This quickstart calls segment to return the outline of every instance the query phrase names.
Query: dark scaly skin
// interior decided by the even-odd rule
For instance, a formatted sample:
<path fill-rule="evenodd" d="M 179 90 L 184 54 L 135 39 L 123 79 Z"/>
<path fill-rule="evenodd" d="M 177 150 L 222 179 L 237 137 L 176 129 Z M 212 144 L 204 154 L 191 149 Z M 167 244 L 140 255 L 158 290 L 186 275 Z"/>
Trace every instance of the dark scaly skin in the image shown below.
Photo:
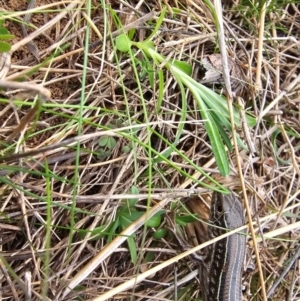
<path fill-rule="evenodd" d="M 203 293 L 202 294 L 204 301 L 242 301 L 241 283 L 242 277 L 242 268 L 244 260 L 246 247 L 246 236 L 242 234 L 236 233 L 215 243 L 206 248 L 201 269 L 201 277 Z M 231 229 L 235 229 L 245 224 L 242 205 L 232 192 L 230 195 L 225 195 L 215 192 L 212 198 L 209 223 L 218 227 L 208 226 L 208 236 L 207 240 L 212 239 L 227 232 L 224 228 Z"/>

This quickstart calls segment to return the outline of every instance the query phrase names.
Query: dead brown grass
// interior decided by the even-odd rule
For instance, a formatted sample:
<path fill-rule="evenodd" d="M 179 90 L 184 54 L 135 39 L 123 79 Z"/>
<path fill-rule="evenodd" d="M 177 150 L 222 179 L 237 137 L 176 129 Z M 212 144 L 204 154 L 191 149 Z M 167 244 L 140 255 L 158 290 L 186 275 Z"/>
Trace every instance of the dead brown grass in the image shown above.
<path fill-rule="evenodd" d="M 199 180 L 208 181 L 174 151 L 169 158 L 174 165 L 164 162 L 156 164 L 145 146 L 150 142 L 153 149 L 161 154 L 168 146 L 159 135 L 173 142 L 177 131 L 182 99 L 175 81 L 169 73 L 165 72 L 164 98 L 161 111 L 157 114 L 158 85 L 151 86 L 147 76 L 143 77 L 142 66 L 137 65 L 142 96 L 129 59 L 123 54 L 118 54 L 119 64 L 115 58 L 114 39 L 119 33 L 110 10 L 104 10 L 98 1 L 92 1 L 91 16 L 86 11 L 86 1 L 38 1 L 31 21 L 37 28 L 26 38 L 21 37 L 20 22 L 26 7 L 26 1 L 17 0 L 2 4 L 3 9 L 11 13 L 4 24 L 14 36 L 11 57 L 5 57 L 0 86 L 6 88 L 1 92 L 0 117 L 1 130 L 0 175 L 1 215 L 0 232 L 2 263 L 0 267 L 0 297 L 5 300 L 154 300 L 174 300 L 177 291 L 179 300 L 198 300 L 200 292 L 197 263 L 188 257 L 178 261 L 184 255 L 169 234 L 160 240 L 153 238 L 154 228 L 143 228 L 147 218 L 164 208 L 168 216 L 183 209 L 179 199 L 193 195 L 188 208 L 207 219 L 207 207 L 201 201 L 209 201 L 209 194 L 194 181 Z M 243 279 L 245 300 L 266 300 L 266 293 L 273 300 L 299 300 L 299 269 L 294 265 L 288 266 L 288 262 L 297 262 L 299 245 L 299 134 L 300 128 L 299 105 L 299 37 L 300 13 L 296 4 L 285 4 L 260 14 L 263 8 L 254 7 L 242 1 L 223 4 L 223 18 L 228 55 L 239 65 L 246 77 L 239 82 L 244 87 L 239 93 L 245 108 L 257 117 L 257 126 L 248 130 L 253 152 L 238 149 L 238 160 L 235 152 L 229 153 L 231 172 L 227 178 L 222 178 L 217 170 L 208 138 L 195 102 L 189 94 L 187 121 L 177 149 L 226 187 L 239 191 L 244 187 L 248 198 L 249 212 L 256 237 L 249 234 L 247 260 Z M 107 1 L 121 21 L 127 31 L 135 27 L 134 41 L 145 40 L 152 32 L 163 7 L 168 6 L 168 10 L 161 29 L 153 39 L 159 53 L 191 64 L 197 79 L 199 63 L 204 55 L 218 53 L 217 33 L 212 13 L 202 1 Z M 106 236 L 94 241 L 90 232 L 84 238 L 78 234 L 78 229 L 90 229 L 113 222 L 134 184 L 139 190 L 137 208 L 141 211 L 149 210 L 110 242 Z M 126 238 L 134 233 L 138 256 L 137 264 L 132 264 Z M 24 43 L 34 38 L 39 48 L 42 66 L 38 64 Z M 193 231 L 200 231 L 200 237 L 206 228 L 195 223 L 196 230 L 190 224 L 186 230 L 195 245 Z M 39 115 L 32 101 L 37 93 L 43 96 L 43 106 Z M 116 144 L 112 149 L 101 147 L 98 141 L 104 138 L 113 138 Z M 54 59 L 44 62 L 53 52 L 69 43 Z M 92 25 L 89 38 L 89 50 L 85 45 L 87 25 Z M 168 228 L 169 220 L 164 214 L 159 228 Z M 125 132 L 144 144 L 139 144 L 123 136 Z M 244 140 L 247 134 L 243 128 L 237 130 Z M 194 180 L 185 178 L 179 170 L 189 174 Z M 220 84 L 211 88 L 220 91 Z M 136 52 L 137 61 L 143 58 Z M 261 262 L 261 269 L 257 269 L 257 262 Z M 88 62 L 83 58 L 88 51 Z"/>

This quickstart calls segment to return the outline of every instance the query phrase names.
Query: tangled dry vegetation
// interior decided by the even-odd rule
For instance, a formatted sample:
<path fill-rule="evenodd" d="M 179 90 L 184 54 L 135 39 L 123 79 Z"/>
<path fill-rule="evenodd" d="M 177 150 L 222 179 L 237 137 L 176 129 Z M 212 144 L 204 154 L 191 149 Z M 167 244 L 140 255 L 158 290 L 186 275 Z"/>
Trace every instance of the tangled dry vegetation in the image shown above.
<path fill-rule="evenodd" d="M 248 248 L 243 277 L 243 300 L 266 300 L 266 295 L 273 300 L 299 300 L 299 269 L 295 264 L 299 255 L 299 168 L 299 141 L 300 122 L 299 93 L 300 13 L 296 4 L 286 2 L 226 1 L 223 5 L 223 18 L 228 59 L 234 67 L 212 84 L 202 63 L 219 55 L 221 49 L 217 36 L 214 5 L 203 1 L 71 1 L 38 0 L 34 8 L 28 37 L 22 36 L 21 25 L 27 5 L 25 0 L 1 1 L 5 27 L 14 35 L 11 52 L 2 56 L 0 119 L 1 129 L 0 175 L 1 183 L 1 267 L 0 296 L 5 300 L 152 300 L 199 300 L 201 289 L 199 285 L 198 264 L 187 256 L 177 262 L 177 255 L 182 253 L 168 228 L 175 226 L 193 245 L 203 241 L 205 228 L 198 222 L 191 224 L 195 217 L 190 213 L 198 213 L 197 218 L 206 219 L 211 191 L 218 183 L 239 193 L 244 189 L 247 193 L 247 215 L 254 227 L 248 234 Z M 230 174 L 225 177 L 220 174 L 199 106 L 190 90 L 184 85 L 185 99 L 178 81 L 168 67 L 168 63 L 177 60 L 192 66 L 192 78 L 203 83 L 230 102 L 233 95 L 233 106 L 243 112 L 242 107 L 257 120 L 253 127 L 242 124 L 234 129 L 248 148 L 236 144 L 234 149 L 228 151 Z M 116 37 L 125 32 L 133 42 L 153 41 L 157 52 L 165 59 L 155 64 L 133 45 L 130 52 L 116 47 Z M 24 43 L 33 39 L 39 50 L 39 63 Z M 229 95 L 223 82 L 229 73 L 233 94 Z M 227 131 L 232 142 L 232 132 Z"/>

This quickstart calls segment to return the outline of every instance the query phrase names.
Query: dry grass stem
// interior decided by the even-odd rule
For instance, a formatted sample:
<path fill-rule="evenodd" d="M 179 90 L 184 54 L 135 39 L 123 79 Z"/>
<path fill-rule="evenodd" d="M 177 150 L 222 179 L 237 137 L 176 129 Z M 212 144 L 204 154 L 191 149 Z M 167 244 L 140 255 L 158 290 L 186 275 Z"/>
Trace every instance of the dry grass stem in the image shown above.
<path fill-rule="evenodd" d="M 232 232 L 207 242 L 208 217 L 212 190 L 229 188 L 238 193 L 244 205 L 247 224 L 234 232 L 247 228 L 247 262 L 252 262 L 252 270 L 245 265 L 243 273 L 243 295 L 245 300 L 299 300 L 299 271 L 296 266 L 300 233 L 299 213 L 300 209 L 300 74 L 300 13 L 297 3 L 286 1 L 249 2 L 239 1 L 212 2 L 194 0 L 146 1 L 123 0 L 119 1 L 72 1 L 36 0 L 34 8 L 27 12 L 28 0 L 1 1 L 1 25 L 14 37 L 10 40 L 0 33 L 0 44 L 5 41 L 11 45 L 11 50 L 0 55 L 0 234 L 0 298 L 4 300 L 176 300 L 199 300 L 202 296 L 197 263 L 189 255 L 198 251 L 201 256 L 204 248 Z M 183 253 L 174 238 L 175 231 L 188 241 L 192 248 Z M 27 45 L 32 40 L 38 47 L 39 63 Z M 218 150 L 224 146 L 224 156 L 220 161 Z M 23 37 L 22 24 L 26 25 L 28 36 Z M 217 128 L 209 128 L 207 124 L 215 124 Z M 225 177 L 226 162 L 229 167 Z M 23 17 L 30 12 L 31 18 Z"/>

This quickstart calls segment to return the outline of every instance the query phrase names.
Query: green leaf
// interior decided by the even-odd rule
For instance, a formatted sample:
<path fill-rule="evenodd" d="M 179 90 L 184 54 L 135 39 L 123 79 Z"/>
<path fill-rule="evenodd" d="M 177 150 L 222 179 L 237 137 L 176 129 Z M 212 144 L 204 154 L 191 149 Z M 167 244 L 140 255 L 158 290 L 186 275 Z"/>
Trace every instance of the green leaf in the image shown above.
<path fill-rule="evenodd" d="M 227 119 L 226 123 L 228 123 L 231 127 L 229 119 L 230 119 L 229 115 L 228 106 L 226 99 L 222 96 L 216 93 L 212 90 L 205 86 L 199 83 L 195 82 L 200 93 L 207 106 L 219 115 L 223 120 L 225 120 L 221 117 L 225 117 L 225 119 Z M 239 110 L 235 107 L 233 107 L 233 112 L 234 117 L 235 125 L 239 127 L 241 127 Z M 255 126 L 256 122 L 256 118 L 252 116 L 248 113 L 246 112 L 245 116 L 249 127 L 251 127 Z M 227 124 L 225 128 L 228 128 Z"/>
<path fill-rule="evenodd" d="M 5 28 L 4 27 L 0 27 L 0 36 L 3 35 L 9 34 L 8 30 Z"/>
<path fill-rule="evenodd" d="M 172 11 L 174 15 L 175 18 L 176 16 L 176 14 L 182 14 L 182 10 L 178 8 L 174 7 L 172 7 Z"/>
<path fill-rule="evenodd" d="M 189 64 L 183 61 L 180 61 L 176 60 L 172 62 L 174 65 L 175 66 L 182 71 L 188 75 L 191 76 L 192 72 L 192 66 Z"/>
<path fill-rule="evenodd" d="M 156 64 L 158 64 L 164 60 L 164 57 L 156 52 L 154 43 L 152 41 L 134 42 L 132 40 L 132 45 L 135 46 L 143 51 L 145 57 L 149 57 L 153 59 Z"/>
<path fill-rule="evenodd" d="M 197 82 L 173 65 L 170 70 L 176 79 L 177 82 L 181 82 L 189 88 L 198 104 L 202 118 L 204 119 L 204 124 L 210 140 L 213 153 L 215 157 L 217 165 L 219 169 L 222 176 L 227 176 L 229 173 L 229 163 L 226 154 L 225 148 L 223 143 L 219 132 L 215 122 L 210 113 L 208 108 L 203 100 L 201 96 L 201 91 L 202 85 L 199 85 Z"/>
<path fill-rule="evenodd" d="M 176 218 L 176 224 L 181 226 L 185 226 L 188 224 L 186 222 L 182 221 L 179 219 L 177 220 Z"/>
<path fill-rule="evenodd" d="M 221 124 L 218 120 L 218 116 L 219 115 L 215 114 L 212 110 L 211 115 L 214 120 L 223 139 L 229 151 L 230 153 L 233 149 L 231 141 L 227 133 L 223 128 L 222 123 Z"/>
<path fill-rule="evenodd" d="M 136 31 L 134 28 L 128 31 L 128 37 L 131 41 L 132 40 L 135 34 L 135 30 Z"/>
<path fill-rule="evenodd" d="M 166 6 L 161 12 L 160 16 L 159 17 L 156 21 L 155 24 L 156 24 L 154 29 L 150 35 L 144 42 L 147 42 L 151 40 L 153 36 L 155 36 L 158 30 L 159 30 L 164 19 L 164 17 L 166 13 Z"/>
<path fill-rule="evenodd" d="M 82 239 L 84 239 L 87 234 L 91 232 L 91 237 L 93 237 L 92 241 L 93 240 L 99 240 L 101 238 L 105 237 L 109 231 L 109 227 L 106 226 L 106 225 L 102 225 L 104 226 L 97 227 L 92 231 L 83 229 L 79 229 L 78 232 L 79 237 Z"/>
<path fill-rule="evenodd" d="M 129 250 L 133 264 L 136 264 L 137 260 L 137 253 L 136 246 L 135 242 L 134 237 L 130 236 L 131 237 L 128 237 L 127 241 Z"/>
<path fill-rule="evenodd" d="M 132 43 L 131 41 L 126 34 L 122 34 L 116 37 L 116 45 L 117 49 L 121 52 L 129 52 L 130 49 L 132 45 Z"/>
<path fill-rule="evenodd" d="M 151 48 L 151 50 L 155 50 L 155 46 L 154 42 L 149 40 L 146 40 L 142 42 L 138 42 L 143 44 L 143 48 L 146 48 L 150 50 Z"/>
<path fill-rule="evenodd" d="M 103 147 L 106 147 L 111 150 L 112 149 L 116 146 L 116 141 L 113 137 L 104 135 L 105 136 L 101 136 L 99 140 L 99 145 Z"/>
<path fill-rule="evenodd" d="M 153 234 L 153 238 L 158 239 L 158 240 L 163 238 L 164 237 L 165 237 L 168 232 L 169 231 L 165 228 L 161 228 L 163 229 L 160 229 L 154 232 Z"/>
<path fill-rule="evenodd" d="M 0 34 L 0 39 L 3 40 L 10 40 L 14 38 L 14 35 L 8 34 Z"/>
<path fill-rule="evenodd" d="M 187 215 L 182 215 L 178 216 L 177 214 L 176 219 L 176 224 L 178 224 L 182 226 L 186 226 L 189 222 L 190 223 L 197 221 L 197 218 L 198 214 L 191 214 Z"/>
<path fill-rule="evenodd" d="M 223 114 L 217 114 L 213 111 L 211 111 L 211 115 L 214 119 L 220 133 L 229 151 L 231 152 L 233 148 L 229 137 L 223 127 L 224 127 L 228 130 L 227 131 L 231 133 L 232 131 L 231 123 L 230 123 L 229 119 L 225 118 L 222 117 L 224 117 Z M 238 133 L 236 133 L 236 136 L 238 145 L 247 150 L 248 149 L 241 139 Z"/>
<path fill-rule="evenodd" d="M 225 176 L 229 175 L 230 170 L 228 161 L 224 145 L 217 127 L 208 109 L 202 99 L 200 95 L 198 93 L 198 97 L 194 95 L 197 102 L 201 111 L 201 115 L 204 120 L 204 125 L 205 127 L 210 140 L 213 153 L 215 157 L 216 163 L 220 171 L 221 175 L 225 177 Z"/>
<path fill-rule="evenodd" d="M 231 127 L 227 101 L 224 98 L 202 84 L 196 83 L 196 86 L 199 93 L 201 97 L 205 103 L 207 107 L 213 111 L 221 121 L 221 122 L 226 128 Z M 234 111 L 234 121 L 236 126 L 240 127 L 241 125 L 240 120 L 240 116 L 236 109 Z"/>
<path fill-rule="evenodd" d="M 114 237 L 117 232 L 118 227 L 119 229 L 120 223 L 120 218 L 117 216 L 115 221 L 111 223 L 110 228 L 110 230 L 108 236 L 108 242 L 111 242 L 113 237 Z"/>
<path fill-rule="evenodd" d="M 121 230 L 122 231 L 128 227 L 132 222 L 128 217 L 128 215 L 122 214 L 119 218 L 120 222 L 120 226 Z"/>
<path fill-rule="evenodd" d="M 122 152 L 127 153 L 125 154 L 131 153 L 129 152 L 133 149 L 129 146 L 125 145 L 123 146 L 122 147 Z"/>
<path fill-rule="evenodd" d="M 156 214 L 145 223 L 146 226 L 155 228 L 159 226 L 161 223 L 161 217 L 163 213 L 164 215 L 165 211 L 166 210 L 159 210 Z"/>
<path fill-rule="evenodd" d="M 130 198 L 129 200 L 128 198 L 128 203 L 129 207 L 134 207 L 138 201 L 138 198 Z M 136 195 L 134 194 L 139 194 L 139 191 L 137 187 L 133 185 L 130 189 L 130 194 Z"/>
<path fill-rule="evenodd" d="M 1 41 L 0 42 L 0 52 L 9 52 L 11 49 L 11 45 L 8 43 Z"/>
<path fill-rule="evenodd" d="M 158 96 L 157 105 L 157 109 L 156 107 L 157 114 L 159 114 L 161 107 L 164 95 L 164 75 L 162 70 L 160 70 L 158 71 L 159 81 Z"/>
<path fill-rule="evenodd" d="M 175 140 L 172 144 L 175 148 L 181 136 L 184 127 L 184 123 L 186 119 L 187 109 L 187 104 L 185 90 L 180 78 L 176 73 L 172 73 L 175 78 L 180 88 L 181 94 L 182 103 L 182 107 L 180 111 L 181 114 L 180 121 L 176 135 Z M 162 162 L 164 159 L 169 157 L 173 150 L 172 147 L 169 147 L 161 153 L 161 156 L 158 156 L 154 158 L 153 162 L 156 163 Z M 172 72 L 172 69 L 169 70 Z"/>
<path fill-rule="evenodd" d="M 144 56 L 145 62 L 145 70 L 148 76 L 149 82 L 151 87 L 154 88 L 154 79 L 155 71 L 153 65 L 146 56 Z"/>
<path fill-rule="evenodd" d="M 100 137 L 99 141 L 99 145 L 102 146 L 106 146 L 108 138 L 110 137 L 106 136 L 103 136 L 101 137 Z"/>
<path fill-rule="evenodd" d="M 152 228 L 156 228 L 160 226 L 162 219 L 162 218 L 163 217 L 159 216 L 156 215 L 152 217 L 144 224 L 148 227 Z"/>
<path fill-rule="evenodd" d="M 139 218 L 144 214 L 144 212 L 138 211 L 137 211 L 133 208 L 129 208 L 132 210 L 129 212 L 123 212 L 119 217 L 120 221 L 120 225 L 122 228 L 122 230 L 128 227 L 131 223 L 135 221 Z"/>
<path fill-rule="evenodd" d="M 147 252 L 145 257 L 144 258 L 144 262 L 148 263 L 153 261 L 155 259 L 155 255 L 154 252 Z"/>
<path fill-rule="evenodd" d="M 247 122 L 247 123 L 249 127 L 254 127 L 256 125 L 257 119 L 257 118 L 253 116 L 249 113 L 246 111 L 246 116 L 245 114 Z"/>
<path fill-rule="evenodd" d="M 110 150 L 106 151 L 102 149 L 99 149 L 97 157 L 99 161 L 102 161 L 109 157 L 111 155 L 111 151 Z"/>

